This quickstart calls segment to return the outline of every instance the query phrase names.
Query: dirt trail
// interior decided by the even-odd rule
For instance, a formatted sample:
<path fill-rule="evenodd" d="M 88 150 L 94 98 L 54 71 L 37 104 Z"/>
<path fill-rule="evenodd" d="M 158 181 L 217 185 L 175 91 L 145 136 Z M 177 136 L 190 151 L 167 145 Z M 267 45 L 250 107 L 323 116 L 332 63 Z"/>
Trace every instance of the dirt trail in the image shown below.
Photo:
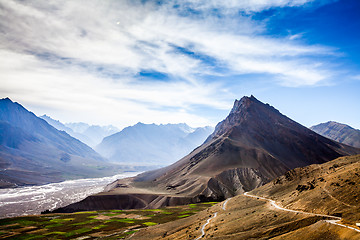
<path fill-rule="evenodd" d="M 211 217 L 207 219 L 206 223 L 204 224 L 203 225 L 201 229 L 201 233 L 202 233 L 200 237 L 199 237 L 194 240 L 198 240 L 204 237 L 205 235 L 205 227 L 209 224 L 212 219 L 216 218 L 216 217 L 218 213 L 219 212 L 215 212 L 214 216 Z M 222 205 L 222 210 L 226 210 L 226 206 L 227 202 L 232 198 L 227 198 L 229 199 L 226 199 Z"/>
<path fill-rule="evenodd" d="M 323 220 L 326 222 L 335 225 L 347 228 L 353 230 L 357 232 L 360 232 L 360 229 L 359 229 L 345 225 L 338 223 L 338 222 L 342 220 L 342 218 L 334 216 L 321 214 L 318 214 L 306 212 L 294 210 L 284 208 L 280 206 L 273 200 L 267 198 L 261 197 L 254 195 L 252 195 L 247 192 L 244 193 L 245 196 L 263 200 L 265 200 L 271 203 L 271 205 L 280 210 L 297 213 L 305 214 L 314 216 L 318 216 L 332 218 L 332 220 Z"/>

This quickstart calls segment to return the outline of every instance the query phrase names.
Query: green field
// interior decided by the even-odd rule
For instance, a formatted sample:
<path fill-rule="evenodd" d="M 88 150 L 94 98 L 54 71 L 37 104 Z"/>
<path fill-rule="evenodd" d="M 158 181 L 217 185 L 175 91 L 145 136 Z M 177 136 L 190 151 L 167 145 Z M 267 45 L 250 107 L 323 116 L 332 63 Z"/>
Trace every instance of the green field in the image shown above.
<path fill-rule="evenodd" d="M 190 216 L 217 203 L 215 201 L 210 203 L 203 203 L 157 209 L 131 210 L 111 210 L 71 213 L 73 214 L 46 214 L 34 216 L 18 217 L 14 218 L 0 219 L 0 239 L 74 239 L 80 237 L 84 239 L 95 239 L 100 237 L 106 239 L 120 239 L 132 234 L 140 229 Z"/>

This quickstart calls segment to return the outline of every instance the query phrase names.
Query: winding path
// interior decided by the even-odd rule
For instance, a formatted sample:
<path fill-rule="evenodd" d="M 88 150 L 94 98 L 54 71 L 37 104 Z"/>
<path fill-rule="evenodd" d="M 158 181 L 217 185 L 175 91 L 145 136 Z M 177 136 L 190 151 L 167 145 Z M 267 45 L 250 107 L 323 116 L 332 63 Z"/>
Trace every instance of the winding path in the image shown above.
<path fill-rule="evenodd" d="M 213 216 L 206 220 L 208 221 L 203 225 L 201 229 L 202 235 L 199 237 L 195 239 L 198 240 L 202 238 L 205 234 L 205 230 L 204 230 L 206 226 L 210 223 L 210 221 L 216 217 L 218 213 L 219 212 L 215 212 L 214 216 Z"/>
<path fill-rule="evenodd" d="M 198 240 L 204 237 L 205 235 L 205 227 L 209 224 L 211 220 L 215 218 L 217 216 L 218 212 L 216 212 L 213 214 L 215 215 L 207 219 L 206 223 L 204 224 L 203 225 L 201 229 L 201 234 L 202 232 L 201 236 L 200 236 L 194 240 Z M 227 202 L 232 198 L 227 198 L 229 199 L 226 199 L 222 205 L 222 210 L 226 210 L 226 206 Z"/>
<path fill-rule="evenodd" d="M 356 232 L 360 232 L 360 229 L 359 229 L 345 225 L 338 223 L 338 222 L 342 220 L 342 218 L 334 216 L 321 214 L 318 214 L 306 212 L 294 210 L 284 208 L 280 206 L 273 200 L 267 198 L 261 197 L 254 195 L 252 195 L 247 192 L 244 193 L 245 196 L 268 201 L 272 204 L 271 205 L 280 210 L 297 213 L 305 214 L 314 216 L 318 216 L 332 218 L 332 220 L 323 220 L 326 222 L 335 225 L 343 227 L 356 231 Z"/>

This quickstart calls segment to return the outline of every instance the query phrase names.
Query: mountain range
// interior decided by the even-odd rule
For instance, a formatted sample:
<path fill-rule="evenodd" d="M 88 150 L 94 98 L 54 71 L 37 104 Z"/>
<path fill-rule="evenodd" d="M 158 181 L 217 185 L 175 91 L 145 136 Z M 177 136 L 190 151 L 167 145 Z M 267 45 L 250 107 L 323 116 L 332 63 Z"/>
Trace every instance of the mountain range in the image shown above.
<path fill-rule="evenodd" d="M 68 212 L 82 210 L 105 209 L 156 208 L 164 206 L 190 203 L 204 201 L 222 200 L 256 188 L 283 174 L 288 170 L 313 164 L 320 164 L 342 156 L 360 153 L 359 149 L 333 141 L 320 135 L 290 119 L 268 104 L 263 103 L 252 96 L 236 100 L 232 109 L 227 117 L 216 126 L 215 130 L 202 145 L 177 162 L 164 168 L 143 173 L 133 178 L 119 180 L 108 186 L 106 191 L 89 197 L 78 203 L 73 204 L 58 210 Z"/>
<path fill-rule="evenodd" d="M 93 148 L 101 142 L 103 138 L 113 134 L 120 130 L 114 126 L 110 125 L 106 126 L 90 125 L 86 123 L 78 122 L 80 123 L 63 123 L 50 117 L 46 115 L 39 116 L 46 121 L 51 125 L 57 129 L 63 131 L 67 132 L 68 134 L 84 143 Z"/>
<path fill-rule="evenodd" d="M 165 166 L 175 162 L 177 160 L 191 152 L 195 148 L 202 144 L 213 131 L 213 127 L 192 128 L 185 123 L 179 124 L 160 124 L 162 125 L 137 123 L 136 125 L 124 128 L 123 130 L 110 136 L 104 138 L 103 140 L 95 149 L 98 153 L 107 158 L 112 162 L 131 165 L 152 165 Z"/>
<path fill-rule="evenodd" d="M 356 129 L 353 128 L 345 124 L 339 123 L 332 121 L 328 121 L 330 122 L 323 123 L 310 127 L 310 129 L 321 135 L 336 141 L 355 147 L 360 148 L 360 130 Z"/>
<path fill-rule="evenodd" d="M 80 141 L 72 137 L 64 131 L 60 131 L 50 125 L 45 121 L 26 109 L 18 103 L 13 102 L 8 98 L 0 99 L 0 187 L 9 187 L 21 185 L 36 184 L 41 184 L 60 181 L 67 179 L 105 176 L 117 174 L 121 169 L 120 167 L 109 163 L 91 148 Z"/>
<path fill-rule="evenodd" d="M 119 164 L 135 166 L 145 166 L 153 168 L 157 166 L 166 166 L 174 162 L 184 156 L 203 143 L 212 132 L 214 128 L 209 126 L 205 127 L 193 128 L 184 123 L 176 124 L 150 124 L 138 123 L 132 126 L 127 127 L 120 131 L 112 125 L 106 126 L 89 125 L 81 122 L 77 123 L 62 123 L 46 115 L 39 116 L 58 130 L 64 131 L 73 137 L 90 146 L 111 162 Z"/>

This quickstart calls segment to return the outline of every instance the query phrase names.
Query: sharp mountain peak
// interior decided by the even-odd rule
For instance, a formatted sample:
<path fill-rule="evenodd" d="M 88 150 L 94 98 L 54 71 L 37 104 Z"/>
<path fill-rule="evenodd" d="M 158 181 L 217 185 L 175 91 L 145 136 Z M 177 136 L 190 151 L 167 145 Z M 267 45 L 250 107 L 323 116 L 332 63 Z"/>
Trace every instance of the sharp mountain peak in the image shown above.
<path fill-rule="evenodd" d="M 295 122 L 279 112 L 277 109 L 267 103 L 263 103 L 251 95 L 250 97 L 246 96 L 243 97 L 239 100 L 235 100 L 233 107 L 227 117 L 223 121 L 219 122 L 215 128 L 215 131 L 210 135 L 206 141 L 207 142 L 213 139 L 230 132 L 234 127 L 242 126 L 248 128 L 258 129 L 258 130 L 262 129 L 267 130 L 265 126 L 270 125 L 275 122 Z"/>
<path fill-rule="evenodd" d="M 8 97 L 4 98 L 3 97 L 0 101 L 8 101 L 12 102 L 10 98 Z"/>
<path fill-rule="evenodd" d="M 233 107 L 229 114 L 232 114 L 238 112 L 247 108 L 251 106 L 250 105 L 256 102 L 260 102 L 252 95 L 249 97 L 245 96 L 243 97 L 239 100 L 235 99 Z"/>

